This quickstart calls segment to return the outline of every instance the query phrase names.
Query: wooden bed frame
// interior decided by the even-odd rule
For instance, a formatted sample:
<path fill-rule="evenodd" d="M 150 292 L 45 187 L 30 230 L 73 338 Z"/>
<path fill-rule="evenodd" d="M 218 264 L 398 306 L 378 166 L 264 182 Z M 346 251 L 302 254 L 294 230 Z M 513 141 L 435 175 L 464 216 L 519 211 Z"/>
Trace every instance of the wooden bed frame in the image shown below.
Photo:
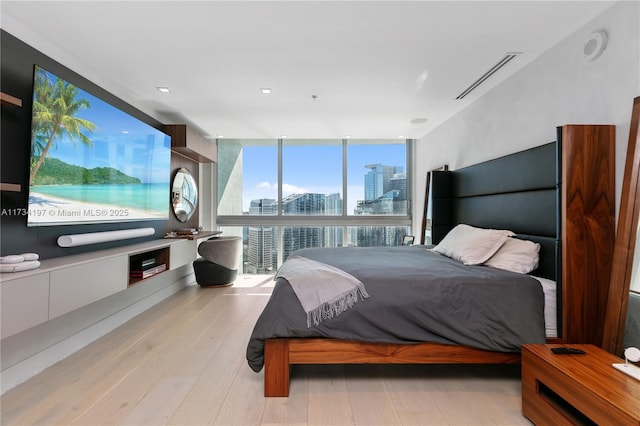
<path fill-rule="evenodd" d="M 457 346 L 434 343 L 400 344 L 382 343 L 374 343 L 317 338 L 279 338 L 265 340 L 264 397 L 285 397 L 289 395 L 290 375 L 290 366 L 296 364 L 512 364 L 520 362 L 520 354 L 487 351 L 464 346 Z"/>
<path fill-rule="evenodd" d="M 550 343 L 601 343 L 615 232 L 615 126 L 570 125 L 557 128 L 559 141 L 448 173 L 451 180 L 444 185 L 452 196 L 442 197 L 449 228 L 460 222 L 487 228 L 511 229 L 518 234 L 542 243 L 539 275 L 556 280 L 558 305 L 558 338 L 548 339 Z M 377 343 L 321 338 L 275 338 L 265 340 L 264 397 L 285 397 L 289 395 L 290 366 L 296 364 L 510 364 L 520 363 L 520 354 L 488 351 L 465 346 L 434 343 L 411 343 L 405 344 Z M 514 210 L 504 209 L 505 204 L 515 206 Z"/>

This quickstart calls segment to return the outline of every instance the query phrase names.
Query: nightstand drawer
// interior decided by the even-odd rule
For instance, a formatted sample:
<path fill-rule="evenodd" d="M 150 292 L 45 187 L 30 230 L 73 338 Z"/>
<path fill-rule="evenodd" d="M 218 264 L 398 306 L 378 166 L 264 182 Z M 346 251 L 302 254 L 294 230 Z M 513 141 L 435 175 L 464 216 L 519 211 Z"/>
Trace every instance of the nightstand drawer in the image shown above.
<path fill-rule="evenodd" d="M 534 423 L 540 425 L 552 424 L 557 425 L 587 424 L 614 425 L 640 425 L 640 382 L 614 369 L 611 364 L 622 362 L 619 358 L 593 345 L 522 345 L 522 409 L 525 416 Z M 558 355 L 551 352 L 551 347 L 566 346 L 584 350 L 585 354 Z"/>

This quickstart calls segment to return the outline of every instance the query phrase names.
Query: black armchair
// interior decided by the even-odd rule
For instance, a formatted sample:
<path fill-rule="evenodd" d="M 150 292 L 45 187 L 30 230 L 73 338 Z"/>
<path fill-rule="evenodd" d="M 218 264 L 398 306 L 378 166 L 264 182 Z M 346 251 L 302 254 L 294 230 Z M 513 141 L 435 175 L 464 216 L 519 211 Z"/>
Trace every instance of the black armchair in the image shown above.
<path fill-rule="evenodd" d="M 196 281 L 199 285 L 204 287 L 227 286 L 232 285 L 238 274 L 238 270 L 242 253 L 242 237 L 232 236 L 227 237 L 214 237 L 201 243 L 198 247 L 198 252 L 202 257 L 195 260 L 193 265 Z"/>

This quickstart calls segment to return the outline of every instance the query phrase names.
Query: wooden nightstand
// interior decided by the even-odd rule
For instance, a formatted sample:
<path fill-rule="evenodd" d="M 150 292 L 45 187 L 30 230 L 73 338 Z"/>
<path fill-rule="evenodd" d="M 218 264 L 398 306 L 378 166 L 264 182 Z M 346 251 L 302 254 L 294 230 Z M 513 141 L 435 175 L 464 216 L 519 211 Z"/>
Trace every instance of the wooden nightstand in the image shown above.
<path fill-rule="evenodd" d="M 621 359 L 593 345 L 557 345 L 527 344 L 522 346 L 522 412 L 527 418 L 537 425 L 597 424 L 602 425 L 640 425 L 640 382 L 611 367 L 613 363 L 621 363 Z M 552 347 L 565 346 L 584 350 L 587 354 L 577 355 L 558 355 L 551 352 Z"/>

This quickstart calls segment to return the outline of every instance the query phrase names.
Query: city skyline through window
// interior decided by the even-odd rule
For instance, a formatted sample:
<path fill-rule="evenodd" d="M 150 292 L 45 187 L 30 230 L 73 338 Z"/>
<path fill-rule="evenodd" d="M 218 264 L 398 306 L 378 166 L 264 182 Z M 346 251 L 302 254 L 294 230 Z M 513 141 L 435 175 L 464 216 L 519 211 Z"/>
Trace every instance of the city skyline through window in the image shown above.
<path fill-rule="evenodd" d="M 232 232 L 243 237 L 245 252 L 243 270 L 248 273 L 267 273 L 276 269 L 296 249 L 312 247 L 369 246 L 401 245 L 403 236 L 410 232 L 410 141 L 385 140 L 218 140 L 218 224 L 225 233 Z"/>
<path fill-rule="evenodd" d="M 285 142 L 283 148 L 283 182 L 282 195 L 285 197 L 296 194 L 314 193 L 321 194 L 342 194 L 342 161 L 341 146 L 337 145 L 340 141 L 328 145 L 290 145 Z M 379 164 L 385 166 L 396 167 L 403 173 L 406 167 L 406 152 L 405 143 L 347 143 L 347 186 L 348 204 L 345 214 L 353 214 L 359 201 L 365 200 L 365 176 L 372 170 L 367 166 Z M 242 195 L 242 212 L 248 213 L 252 199 L 277 199 L 278 194 L 277 169 L 277 145 L 275 139 L 272 145 L 244 146 L 242 156 Z"/>

